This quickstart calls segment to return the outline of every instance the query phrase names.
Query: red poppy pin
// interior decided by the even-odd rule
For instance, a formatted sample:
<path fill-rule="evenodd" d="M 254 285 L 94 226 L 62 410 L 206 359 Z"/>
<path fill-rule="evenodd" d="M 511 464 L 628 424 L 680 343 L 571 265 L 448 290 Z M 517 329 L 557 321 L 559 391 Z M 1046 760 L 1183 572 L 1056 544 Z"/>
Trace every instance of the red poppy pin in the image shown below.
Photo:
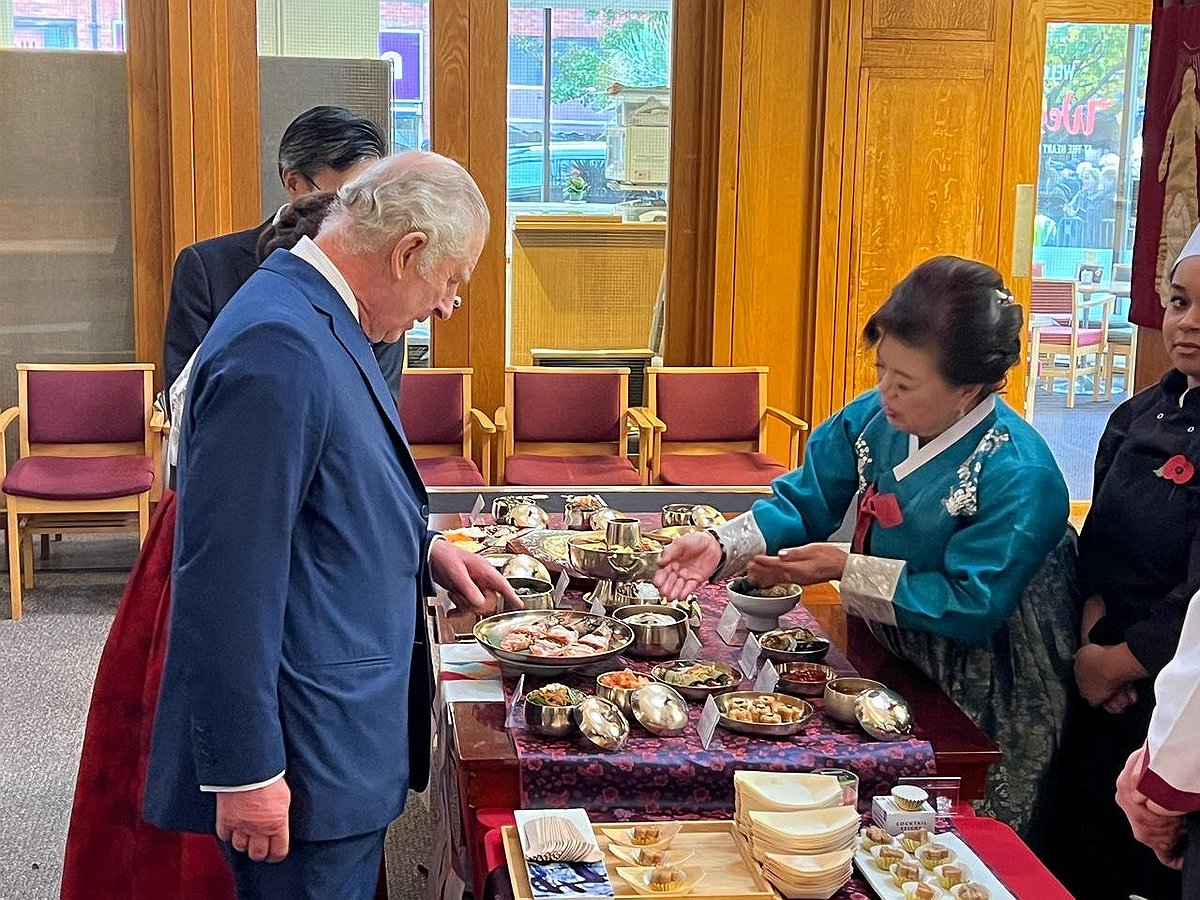
<path fill-rule="evenodd" d="M 1160 468 L 1153 473 L 1178 485 L 1187 484 L 1196 473 L 1193 464 L 1182 455 L 1176 454 L 1167 460 Z"/>

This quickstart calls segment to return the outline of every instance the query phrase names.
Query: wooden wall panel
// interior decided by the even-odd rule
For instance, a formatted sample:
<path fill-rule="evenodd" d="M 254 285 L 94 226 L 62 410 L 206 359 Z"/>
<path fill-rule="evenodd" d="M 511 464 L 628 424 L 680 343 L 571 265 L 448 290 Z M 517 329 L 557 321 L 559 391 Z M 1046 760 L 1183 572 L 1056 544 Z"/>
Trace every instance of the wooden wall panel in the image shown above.
<path fill-rule="evenodd" d="M 996 5 L 1001 0 L 869 0 L 866 21 L 865 36 L 870 39 L 895 38 L 914 40 L 993 40 Z"/>

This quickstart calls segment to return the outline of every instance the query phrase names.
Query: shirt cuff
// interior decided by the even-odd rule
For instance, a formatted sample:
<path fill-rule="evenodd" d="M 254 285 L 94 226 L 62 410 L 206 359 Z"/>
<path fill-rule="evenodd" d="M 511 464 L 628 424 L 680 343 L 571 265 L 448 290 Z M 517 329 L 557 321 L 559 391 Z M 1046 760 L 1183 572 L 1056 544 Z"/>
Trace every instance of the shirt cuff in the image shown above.
<path fill-rule="evenodd" d="M 280 773 L 266 780 L 251 784 L 235 786 L 222 786 L 200 785 L 201 792 L 216 793 L 221 793 L 244 792 L 259 789 L 270 785 L 283 778 L 285 771 L 281 771 Z"/>
<path fill-rule="evenodd" d="M 716 537 L 724 552 L 723 563 L 712 577 L 715 582 L 743 572 L 751 559 L 767 552 L 767 548 L 765 538 L 751 513 L 746 513 L 728 522 L 711 529 L 711 533 Z"/>
<path fill-rule="evenodd" d="M 847 612 L 867 620 L 892 625 L 896 624 L 894 601 L 897 585 L 905 567 L 905 561 L 850 553 L 847 559 L 840 585 L 842 603 Z"/>

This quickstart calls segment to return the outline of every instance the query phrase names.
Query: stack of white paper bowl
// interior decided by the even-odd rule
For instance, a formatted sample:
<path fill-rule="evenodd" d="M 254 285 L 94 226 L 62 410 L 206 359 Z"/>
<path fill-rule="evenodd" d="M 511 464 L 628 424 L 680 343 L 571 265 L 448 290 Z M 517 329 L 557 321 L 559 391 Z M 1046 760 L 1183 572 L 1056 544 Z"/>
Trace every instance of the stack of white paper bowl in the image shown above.
<path fill-rule="evenodd" d="M 765 876 L 788 898 L 819 900 L 830 897 L 850 879 L 855 840 L 861 819 L 853 807 L 840 806 L 797 812 L 750 812 L 750 845 L 754 858 L 762 865 Z"/>
<path fill-rule="evenodd" d="M 762 865 L 764 875 L 788 900 L 828 900 L 849 882 L 852 874 L 854 849 L 850 848 L 816 855 L 796 855 L 767 853 Z"/>
<path fill-rule="evenodd" d="M 786 773 L 759 771 L 736 771 L 734 777 L 735 799 L 735 818 L 740 831 L 749 838 L 751 834 L 749 814 L 753 812 L 799 812 L 840 806 L 843 801 L 843 789 L 835 776 L 804 773 Z"/>

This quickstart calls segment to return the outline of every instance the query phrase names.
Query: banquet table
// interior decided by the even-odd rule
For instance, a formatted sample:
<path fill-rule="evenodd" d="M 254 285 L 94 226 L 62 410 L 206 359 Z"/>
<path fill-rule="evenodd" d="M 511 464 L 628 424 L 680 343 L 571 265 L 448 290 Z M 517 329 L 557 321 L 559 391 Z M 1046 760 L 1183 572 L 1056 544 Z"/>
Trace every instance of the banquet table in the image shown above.
<path fill-rule="evenodd" d="M 806 588 L 805 607 L 845 657 L 845 662 L 860 674 L 886 683 L 909 700 L 916 722 L 916 738 L 931 750 L 938 774 L 962 777 L 961 798 L 966 801 L 983 797 L 988 767 L 1000 759 L 999 749 L 936 686 L 912 666 L 888 654 L 859 619 L 846 619 L 832 584 Z M 465 844 L 470 857 L 471 878 L 476 896 L 481 896 L 488 867 L 481 851 L 485 834 L 512 810 L 531 798 L 523 789 L 522 769 L 504 701 L 463 699 L 451 703 L 442 724 L 448 748 L 448 776 L 452 781 Z M 432 633 L 444 652 L 455 644 L 468 643 L 475 616 L 436 605 L 431 607 Z M 459 526 L 458 516 L 437 516 L 433 527 L 450 528 Z M 541 796 L 539 805 L 554 805 L 549 797 Z"/>

